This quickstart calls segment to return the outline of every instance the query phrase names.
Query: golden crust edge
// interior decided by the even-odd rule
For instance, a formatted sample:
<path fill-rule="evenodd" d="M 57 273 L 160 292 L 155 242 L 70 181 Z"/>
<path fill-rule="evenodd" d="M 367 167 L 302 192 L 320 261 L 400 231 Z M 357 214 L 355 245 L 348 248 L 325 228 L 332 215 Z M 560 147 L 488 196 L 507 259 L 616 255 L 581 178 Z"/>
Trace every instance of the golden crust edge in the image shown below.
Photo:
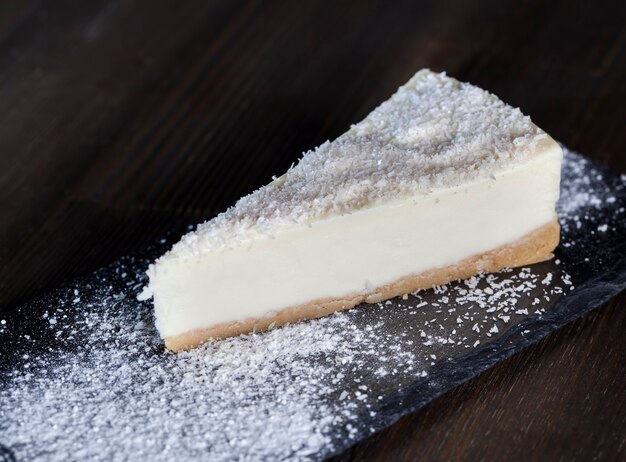
<path fill-rule="evenodd" d="M 211 339 L 218 339 L 230 337 L 245 333 L 260 332 L 289 323 L 322 317 L 337 311 L 350 309 L 361 303 L 375 303 L 395 297 L 457 280 L 465 279 L 481 272 L 493 272 L 509 267 L 515 267 L 533 264 L 553 258 L 553 251 L 559 243 L 560 231 L 558 218 L 553 221 L 531 232 L 514 242 L 481 254 L 464 259 L 452 265 L 404 277 L 396 281 L 374 289 L 370 292 L 350 295 L 340 298 L 328 298 L 316 300 L 308 303 L 283 309 L 262 318 L 253 318 L 238 322 L 229 322 L 205 328 L 197 329 L 175 336 L 166 337 L 164 341 L 167 349 L 176 352 L 192 349 Z"/>

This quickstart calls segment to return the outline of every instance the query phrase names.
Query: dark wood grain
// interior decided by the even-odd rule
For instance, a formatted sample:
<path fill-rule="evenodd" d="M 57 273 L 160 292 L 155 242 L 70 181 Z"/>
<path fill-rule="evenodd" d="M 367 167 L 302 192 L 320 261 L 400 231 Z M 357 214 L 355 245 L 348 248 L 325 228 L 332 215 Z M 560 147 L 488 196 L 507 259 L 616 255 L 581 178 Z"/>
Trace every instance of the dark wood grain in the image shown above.
<path fill-rule="evenodd" d="M 182 233 L 186 226 L 212 216 L 287 168 L 303 151 L 337 135 L 366 114 L 421 67 L 430 67 L 485 87 L 532 116 L 539 125 L 568 146 L 626 173 L 626 32 L 622 2 L 548 1 L 505 2 L 492 0 L 447 2 L 373 1 L 343 2 L 183 1 L 57 1 L 21 0 L 0 2 L 0 310 L 8 310 L 45 291 L 139 249 L 166 233 Z M 336 460 L 617 460 L 626 458 L 626 375 L 625 360 L 626 298 L 623 293 L 609 304 L 500 365 L 342 455 Z"/>

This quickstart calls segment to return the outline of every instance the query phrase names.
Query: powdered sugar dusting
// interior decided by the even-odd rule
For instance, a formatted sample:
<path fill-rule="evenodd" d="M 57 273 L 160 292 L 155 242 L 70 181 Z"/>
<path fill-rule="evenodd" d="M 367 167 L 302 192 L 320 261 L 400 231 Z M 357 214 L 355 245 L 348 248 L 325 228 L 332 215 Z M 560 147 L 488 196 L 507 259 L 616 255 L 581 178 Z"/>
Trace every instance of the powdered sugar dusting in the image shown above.
<path fill-rule="evenodd" d="M 562 246 L 569 247 L 576 245 L 576 237 L 581 233 L 594 234 L 604 234 L 610 231 L 617 232 L 625 230 L 626 210 L 623 205 L 617 204 L 617 197 L 626 190 L 626 175 L 621 175 L 617 181 L 610 179 L 614 175 L 609 175 L 583 157 L 564 148 L 564 161 L 562 171 L 561 198 L 557 204 L 557 208 L 563 233 Z M 601 214 L 600 212 L 607 209 L 613 210 L 610 214 Z M 598 221 L 601 216 L 604 221 Z"/>

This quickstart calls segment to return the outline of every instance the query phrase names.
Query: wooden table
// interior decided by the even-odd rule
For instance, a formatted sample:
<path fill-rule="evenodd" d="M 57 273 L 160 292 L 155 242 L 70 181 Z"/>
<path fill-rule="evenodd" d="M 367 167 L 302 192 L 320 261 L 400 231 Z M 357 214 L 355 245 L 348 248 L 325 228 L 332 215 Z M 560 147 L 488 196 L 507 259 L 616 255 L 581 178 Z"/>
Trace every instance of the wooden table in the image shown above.
<path fill-rule="evenodd" d="M 461 2 L 360 1 L 356 2 L 170 1 L 68 1 L 8 0 L 0 4 L 0 310 L 10 309 L 45 291 L 139 249 L 168 232 L 182 233 L 186 226 L 212 216 L 287 168 L 304 151 L 337 135 L 366 114 L 420 68 L 427 66 L 484 87 L 531 115 L 538 124 L 568 146 L 626 173 L 626 14 L 620 2 L 555 1 L 504 2 L 500 0 Z M 626 298 L 623 293 L 607 305 L 562 330 L 360 444 L 336 460 L 626 460 Z"/>

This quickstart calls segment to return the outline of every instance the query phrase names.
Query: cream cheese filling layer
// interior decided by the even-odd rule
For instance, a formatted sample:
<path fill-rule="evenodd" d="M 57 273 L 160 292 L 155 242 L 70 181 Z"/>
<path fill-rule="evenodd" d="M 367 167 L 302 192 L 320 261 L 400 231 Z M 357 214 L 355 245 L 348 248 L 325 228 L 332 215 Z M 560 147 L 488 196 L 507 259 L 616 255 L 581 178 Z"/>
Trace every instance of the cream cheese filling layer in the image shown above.
<path fill-rule="evenodd" d="M 406 276 L 445 266 L 515 241 L 555 219 L 555 206 L 559 192 L 561 149 L 555 144 L 522 164 L 492 178 L 459 187 L 434 191 L 424 196 L 409 198 L 362 210 L 346 215 L 329 217 L 306 226 L 302 225 L 278 233 L 272 237 L 263 237 L 244 246 L 184 259 L 164 257 L 149 269 L 150 283 L 147 295 L 155 297 L 156 325 L 162 338 L 179 335 L 192 330 L 245 319 L 263 317 L 282 309 L 326 298 L 337 298 L 374 289 Z"/>

